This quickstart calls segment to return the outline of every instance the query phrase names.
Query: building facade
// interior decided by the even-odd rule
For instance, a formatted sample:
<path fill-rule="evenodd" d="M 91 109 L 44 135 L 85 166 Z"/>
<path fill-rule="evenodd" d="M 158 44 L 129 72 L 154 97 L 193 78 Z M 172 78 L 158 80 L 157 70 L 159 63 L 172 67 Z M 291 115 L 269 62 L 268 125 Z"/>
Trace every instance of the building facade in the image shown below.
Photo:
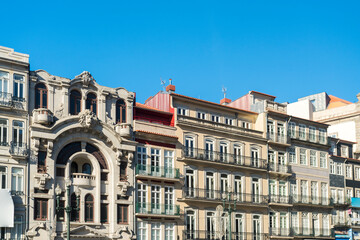
<path fill-rule="evenodd" d="M 11 48 L 0 47 L 0 190 L 9 190 L 12 197 L 14 208 L 14 216 L 5 209 L 1 210 L 1 214 L 6 218 L 13 218 L 13 227 L 10 228 L 0 227 L 0 239 L 18 239 L 23 238 L 26 227 L 27 218 L 28 190 L 28 179 L 29 175 L 27 165 L 29 160 L 28 155 L 29 132 L 28 131 L 29 120 L 28 107 L 29 100 L 28 93 L 29 55 L 16 52 Z"/>
<path fill-rule="evenodd" d="M 98 84 L 89 72 L 84 72 L 72 79 L 55 76 L 43 70 L 37 70 L 30 73 L 29 101 L 30 119 L 30 133 L 29 194 L 30 198 L 28 212 L 29 228 L 26 234 L 29 239 L 64 239 L 69 230 L 72 239 L 85 238 L 128 239 L 133 237 L 134 231 L 133 203 L 134 191 L 134 182 L 133 161 L 136 144 L 132 134 L 134 93 L 130 92 L 123 88 L 112 89 Z M 64 207 L 70 205 L 72 209 L 68 218 Z M 70 229 L 66 224 L 69 219 Z"/>

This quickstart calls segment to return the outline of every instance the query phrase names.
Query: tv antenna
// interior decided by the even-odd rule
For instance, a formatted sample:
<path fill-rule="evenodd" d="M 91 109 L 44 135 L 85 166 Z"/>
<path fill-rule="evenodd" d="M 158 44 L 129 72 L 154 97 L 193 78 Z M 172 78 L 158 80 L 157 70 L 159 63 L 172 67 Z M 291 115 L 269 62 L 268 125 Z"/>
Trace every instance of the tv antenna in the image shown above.
<path fill-rule="evenodd" d="M 164 92 L 165 92 L 165 88 L 166 90 L 165 86 L 166 82 L 165 80 L 162 80 L 161 76 L 160 78 L 162 87 Z"/>
<path fill-rule="evenodd" d="M 226 99 L 227 89 L 226 87 L 222 87 L 222 91 L 224 95 L 224 99 L 225 97 Z"/>

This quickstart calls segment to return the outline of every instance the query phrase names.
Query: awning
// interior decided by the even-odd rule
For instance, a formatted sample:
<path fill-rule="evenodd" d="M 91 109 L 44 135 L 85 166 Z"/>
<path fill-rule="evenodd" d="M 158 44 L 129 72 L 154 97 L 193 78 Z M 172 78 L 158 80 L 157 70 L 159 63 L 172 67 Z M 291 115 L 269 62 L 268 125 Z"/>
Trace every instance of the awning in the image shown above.
<path fill-rule="evenodd" d="M 14 227 L 14 204 L 9 190 L 0 189 L 0 204 L 1 208 L 0 213 L 0 227 Z"/>

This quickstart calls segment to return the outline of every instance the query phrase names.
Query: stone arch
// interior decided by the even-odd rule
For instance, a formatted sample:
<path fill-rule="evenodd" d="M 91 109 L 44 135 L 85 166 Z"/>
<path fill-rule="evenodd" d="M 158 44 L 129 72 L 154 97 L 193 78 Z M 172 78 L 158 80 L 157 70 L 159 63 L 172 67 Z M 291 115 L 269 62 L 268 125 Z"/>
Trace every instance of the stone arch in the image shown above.
<path fill-rule="evenodd" d="M 61 164 L 65 165 L 68 161 L 70 157 L 74 154 L 78 152 L 82 152 L 83 151 L 82 142 L 77 141 L 79 142 L 72 142 L 63 147 L 59 153 L 56 159 L 56 164 Z M 96 158 L 99 163 L 101 169 L 108 169 L 107 163 L 104 156 L 99 149 L 95 146 L 87 142 L 86 143 L 85 152 L 86 152 L 92 155 Z"/>

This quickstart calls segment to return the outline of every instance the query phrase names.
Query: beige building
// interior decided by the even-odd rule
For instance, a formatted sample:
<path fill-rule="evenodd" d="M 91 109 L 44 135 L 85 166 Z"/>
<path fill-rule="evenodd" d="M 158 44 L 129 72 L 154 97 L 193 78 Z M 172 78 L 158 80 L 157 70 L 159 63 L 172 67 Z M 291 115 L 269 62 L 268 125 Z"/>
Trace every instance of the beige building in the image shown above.
<path fill-rule="evenodd" d="M 29 55 L 16 52 L 12 48 L 0 47 L 0 190 L 4 189 L 9 190 L 11 195 L 14 206 L 14 216 L 8 216 L 8 209 L 1 209 L 2 217 L 9 218 L 13 218 L 14 225 L 10 228 L 0 227 L 0 239 L 23 239 L 27 220 L 27 214 L 28 191 L 27 186 L 28 170 L 27 166 L 28 160 L 28 153 L 27 149 L 29 136 L 27 131 L 29 122 L 28 111 L 27 112 L 29 99 L 28 91 Z"/>
<path fill-rule="evenodd" d="M 89 72 L 84 72 L 72 79 L 55 76 L 43 70 L 30 72 L 29 107 L 31 113 L 30 120 L 30 138 L 31 146 L 29 178 L 29 228 L 26 234 L 29 239 L 64 239 L 69 229 L 71 239 L 131 239 L 134 235 L 133 198 L 134 174 L 132 165 L 136 144 L 133 140 L 132 129 L 134 94 L 123 88 L 110 88 L 99 85 Z M 70 215 L 70 229 L 65 225 L 68 219 L 64 208 L 70 204 L 72 208 Z"/>
<path fill-rule="evenodd" d="M 184 178 L 182 191 L 177 194 L 177 202 L 184 211 L 183 224 L 178 227 L 178 236 L 182 239 L 199 239 L 228 238 L 231 231 L 232 238 L 241 239 L 265 239 L 269 232 L 268 205 L 267 142 L 263 132 L 255 130 L 262 122 L 257 113 L 242 110 L 173 93 L 175 88 L 172 84 L 167 87 L 168 92 L 160 92 L 145 102 L 147 106 L 155 107 L 161 110 L 174 113 L 174 124 L 178 139 L 175 166 L 180 169 L 180 173 Z M 231 229 L 227 226 L 231 220 Z M 225 209 L 221 210 L 224 205 Z"/>

